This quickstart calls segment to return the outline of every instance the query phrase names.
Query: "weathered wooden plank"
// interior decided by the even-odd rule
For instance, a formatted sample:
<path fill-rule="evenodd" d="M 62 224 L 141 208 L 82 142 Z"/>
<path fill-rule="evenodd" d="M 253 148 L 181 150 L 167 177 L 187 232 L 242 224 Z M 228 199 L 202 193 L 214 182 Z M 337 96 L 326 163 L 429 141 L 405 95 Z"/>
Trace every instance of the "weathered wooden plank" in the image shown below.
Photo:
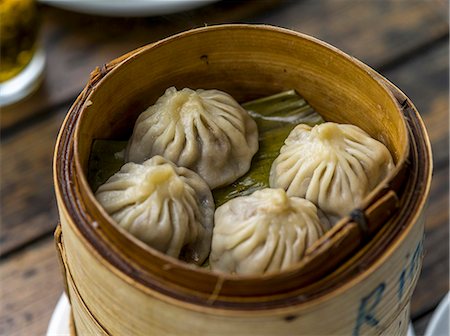
<path fill-rule="evenodd" d="M 0 188 L 2 197 L 0 201 L 1 209 L 0 254 L 6 253 L 40 236 L 53 230 L 57 221 L 57 214 L 52 181 L 52 165 L 53 151 L 57 134 L 65 112 L 67 108 L 62 108 L 57 114 L 30 127 L 1 142 L 1 152 L 2 156 L 0 177 L 2 182 Z"/>
<path fill-rule="evenodd" d="M 334 45 L 344 51 L 368 64 L 373 67 L 377 68 L 404 54 L 414 50 L 420 46 L 448 34 L 448 2 L 443 0 L 433 0 L 429 1 L 417 0 L 394 0 L 374 1 L 348 0 L 350 1 L 334 0 L 326 1 L 306 0 L 304 1 L 289 1 L 290 5 L 265 16 L 256 18 L 253 22 L 265 22 L 289 28 L 312 35 Z"/>
<path fill-rule="evenodd" d="M 284 1 L 282 6 L 275 0 L 255 0 L 243 2 L 222 1 L 198 10 L 155 18 L 141 19 L 115 19 L 81 15 L 45 7 L 43 11 L 45 22 L 43 31 L 44 43 L 48 59 L 48 64 L 43 85 L 34 96 L 10 108 L 4 108 L 0 116 L 0 124 L 2 129 L 13 126 L 32 116 L 48 112 L 50 107 L 71 101 L 80 90 L 88 78 L 89 72 L 95 68 L 126 52 L 180 31 L 209 24 L 228 22 L 256 22 L 283 26 L 310 34 L 337 46 L 352 55 L 376 67 L 380 66 L 405 53 L 448 33 L 448 4 L 444 1 L 404 1 L 393 0 L 377 1 L 355 1 L 351 0 L 317 1 L 313 0 L 297 1 Z M 265 14 L 257 15 L 265 10 Z M 277 9 L 269 10 L 278 5 Z"/>
<path fill-rule="evenodd" d="M 112 18 L 79 14 L 48 7 L 42 6 L 43 22 L 42 32 L 43 42 L 47 57 L 47 66 L 43 83 L 38 91 L 27 99 L 17 104 L 3 108 L 0 117 L 0 125 L 1 129 L 9 128 L 33 116 L 46 113 L 54 106 L 72 101 L 88 80 L 90 72 L 95 68 L 127 52 L 181 31 L 214 23 L 239 21 L 247 17 L 270 9 L 279 4 L 280 0 L 252 0 L 243 2 L 219 2 L 191 11 L 159 17 L 149 18 Z"/>
<path fill-rule="evenodd" d="M 449 51 L 448 42 L 444 42 L 408 63 L 393 70 L 386 73 L 386 77 L 403 90 L 407 96 L 409 96 L 421 114 L 427 128 L 432 144 L 434 161 L 435 165 L 442 165 L 442 162 L 448 162 L 448 130 L 449 120 L 448 107 L 449 109 L 448 94 L 449 82 L 448 77 L 449 65 L 448 67 Z M 447 138 L 443 135 L 447 134 Z"/>
<path fill-rule="evenodd" d="M 413 325 L 414 331 L 416 336 L 422 336 L 424 335 L 429 322 L 432 316 L 432 312 L 431 312 L 427 314 L 414 321 L 413 320 Z"/>
<path fill-rule="evenodd" d="M 63 283 L 60 271 L 53 239 L 49 238 L 3 261 L 0 265 L 0 314 L 0 335 L 16 336 L 23 335 L 44 335 L 51 315 L 57 301 L 63 290 Z"/>

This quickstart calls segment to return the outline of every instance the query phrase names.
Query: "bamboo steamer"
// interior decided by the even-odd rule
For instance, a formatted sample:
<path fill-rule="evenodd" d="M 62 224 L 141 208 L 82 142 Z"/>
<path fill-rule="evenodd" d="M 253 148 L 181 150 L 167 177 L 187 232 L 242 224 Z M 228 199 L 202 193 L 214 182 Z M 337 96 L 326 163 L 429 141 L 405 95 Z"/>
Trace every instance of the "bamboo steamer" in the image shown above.
<path fill-rule="evenodd" d="M 405 335 L 409 317 L 409 302 L 420 272 L 422 259 L 423 209 L 430 187 L 432 167 L 430 143 L 420 116 L 408 98 L 398 89 L 367 66 L 329 45 L 311 37 L 285 29 L 258 25 L 220 25 L 188 31 L 134 51 L 94 71 L 89 82 L 70 110 L 62 126 L 55 150 L 54 177 L 60 220 L 55 237 L 73 315 L 74 334 L 125 335 L 247 335 L 297 335 L 365 334 Z M 168 86 L 180 87 L 215 88 L 228 92 L 240 102 L 290 89 L 295 89 L 327 120 L 355 124 L 388 146 L 396 163 L 394 171 L 366 198 L 361 207 L 342 220 L 309 249 L 301 262 L 284 271 L 260 276 L 236 276 L 219 274 L 193 267 L 155 251 L 116 226 L 96 201 L 85 177 L 93 139 L 127 138 L 139 113 L 154 102 Z"/>

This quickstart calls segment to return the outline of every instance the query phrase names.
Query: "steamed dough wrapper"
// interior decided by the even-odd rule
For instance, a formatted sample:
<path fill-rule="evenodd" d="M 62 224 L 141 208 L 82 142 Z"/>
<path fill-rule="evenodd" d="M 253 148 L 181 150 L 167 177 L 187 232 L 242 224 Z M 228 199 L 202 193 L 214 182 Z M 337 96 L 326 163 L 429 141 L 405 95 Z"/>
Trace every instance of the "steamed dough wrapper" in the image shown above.
<path fill-rule="evenodd" d="M 361 203 L 365 196 L 381 182 L 394 167 L 392 157 L 388 149 L 380 142 L 372 138 L 358 126 L 328 122 L 312 127 L 301 124 L 292 130 L 272 165 L 270 173 L 270 186 L 274 188 L 284 188 L 289 196 L 303 197 L 313 202 L 326 213 L 333 216 L 346 216 Z"/>
<path fill-rule="evenodd" d="M 258 274 L 283 270 L 300 260 L 308 247 L 318 239 L 323 233 L 315 205 L 310 201 L 296 197 L 288 197 L 284 190 L 267 188 L 257 191 L 250 195 L 234 198 L 218 208 L 215 213 L 215 222 L 210 259 L 210 265 L 213 270 L 229 273 L 246 274 Z"/>
<path fill-rule="evenodd" d="M 178 167 L 160 156 L 156 156 L 141 164 L 131 163 L 126 164 L 104 184 L 99 187 L 95 195 L 97 199 L 111 217 L 124 229 L 150 246 L 170 256 L 200 265 L 209 255 L 213 225 L 214 202 L 209 188 L 205 181 L 194 172 L 182 167 Z"/>
<path fill-rule="evenodd" d="M 196 172 L 207 182 L 211 189 L 231 183 L 248 171 L 253 155 L 258 151 L 258 133 L 256 123 L 248 114 L 229 94 L 216 90 L 193 90 L 186 88 L 180 91 L 171 86 L 156 103 L 141 114 L 137 120 L 126 153 L 126 161 L 141 162 L 155 155 L 160 155 L 180 166 L 188 168 Z"/>

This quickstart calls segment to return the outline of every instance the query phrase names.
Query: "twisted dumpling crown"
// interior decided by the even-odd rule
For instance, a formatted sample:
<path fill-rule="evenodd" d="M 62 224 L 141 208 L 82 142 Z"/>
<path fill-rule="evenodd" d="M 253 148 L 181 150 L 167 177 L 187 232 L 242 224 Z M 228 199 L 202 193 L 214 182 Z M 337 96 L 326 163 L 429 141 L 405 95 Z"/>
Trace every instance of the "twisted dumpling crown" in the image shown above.
<path fill-rule="evenodd" d="M 307 248 L 320 237 L 323 233 L 315 205 L 310 201 L 296 197 L 288 197 L 284 190 L 267 188 L 255 192 L 251 195 L 234 198 L 218 208 L 215 213 L 215 224 L 212 243 L 211 254 L 209 260 L 212 269 L 228 273 L 247 274 L 262 274 L 262 273 L 282 270 L 299 261 L 305 253 Z"/>
<path fill-rule="evenodd" d="M 161 155 L 179 166 L 186 167 L 196 172 L 213 188 L 231 183 L 244 174 L 249 170 L 252 157 L 258 149 L 258 133 L 256 123 L 240 105 L 229 94 L 216 90 L 193 90 L 186 88 L 178 91 L 172 86 L 151 106 L 138 117 L 126 153 L 126 161 L 141 162 L 155 155 Z"/>
<path fill-rule="evenodd" d="M 210 248 L 213 225 L 214 203 L 211 192 L 206 182 L 195 173 L 185 168 L 176 166 L 159 155 L 140 164 L 134 163 L 127 163 L 104 184 L 99 187 L 95 195 L 97 199 L 111 217 L 123 228 L 139 239 L 156 249 L 173 257 L 200 264 L 207 258 Z"/>
<path fill-rule="evenodd" d="M 386 177 L 388 172 L 393 169 L 393 160 L 389 151 L 382 143 L 372 138 L 358 126 L 328 122 L 312 127 L 302 124 L 296 126 L 286 139 L 278 157 L 273 162 L 270 173 L 270 187 L 275 188 L 284 188 L 289 196 L 303 197 L 311 201 L 328 214 L 336 216 L 345 216 L 353 209 L 358 206 L 365 196 Z"/>

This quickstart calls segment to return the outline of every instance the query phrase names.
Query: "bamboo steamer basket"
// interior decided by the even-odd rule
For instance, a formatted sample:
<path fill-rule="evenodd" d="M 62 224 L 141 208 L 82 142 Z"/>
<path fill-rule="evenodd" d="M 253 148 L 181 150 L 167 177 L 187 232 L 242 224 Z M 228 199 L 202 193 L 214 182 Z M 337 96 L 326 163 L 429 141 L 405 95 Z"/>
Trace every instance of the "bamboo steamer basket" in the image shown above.
<path fill-rule="evenodd" d="M 326 43 L 299 33 L 276 27 L 257 25 L 218 25 L 185 32 L 134 51 L 96 70 L 68 113 L 57 140 L 54 162 L 54 179 L 60 222 L 54 234 L 73 317 L 73 334 L 124 335 L 333 335 L 406 335 L 410 300 L 419 275 L 422 261 L 423 210 L 430 187 L 432 167 L 430 143 L 420 116 L 411 102 L 401 91 L 367 66 Z M 127 139 L 140 112 L 153 103 L 169 86 L 225 90 L 240 102 L 290 89 L 296 89 L 326 120 L 357 125 L 387 145 L 396 163 L 395 170 L 347 217 L 342 219 L 308 250 L 303 260 L 285 271 L 257 276 L 224 275 L 191 266 L 153 250 L 117 226 L 99 205 L 87 183 L 87 167 L 93 139 Z"/>

